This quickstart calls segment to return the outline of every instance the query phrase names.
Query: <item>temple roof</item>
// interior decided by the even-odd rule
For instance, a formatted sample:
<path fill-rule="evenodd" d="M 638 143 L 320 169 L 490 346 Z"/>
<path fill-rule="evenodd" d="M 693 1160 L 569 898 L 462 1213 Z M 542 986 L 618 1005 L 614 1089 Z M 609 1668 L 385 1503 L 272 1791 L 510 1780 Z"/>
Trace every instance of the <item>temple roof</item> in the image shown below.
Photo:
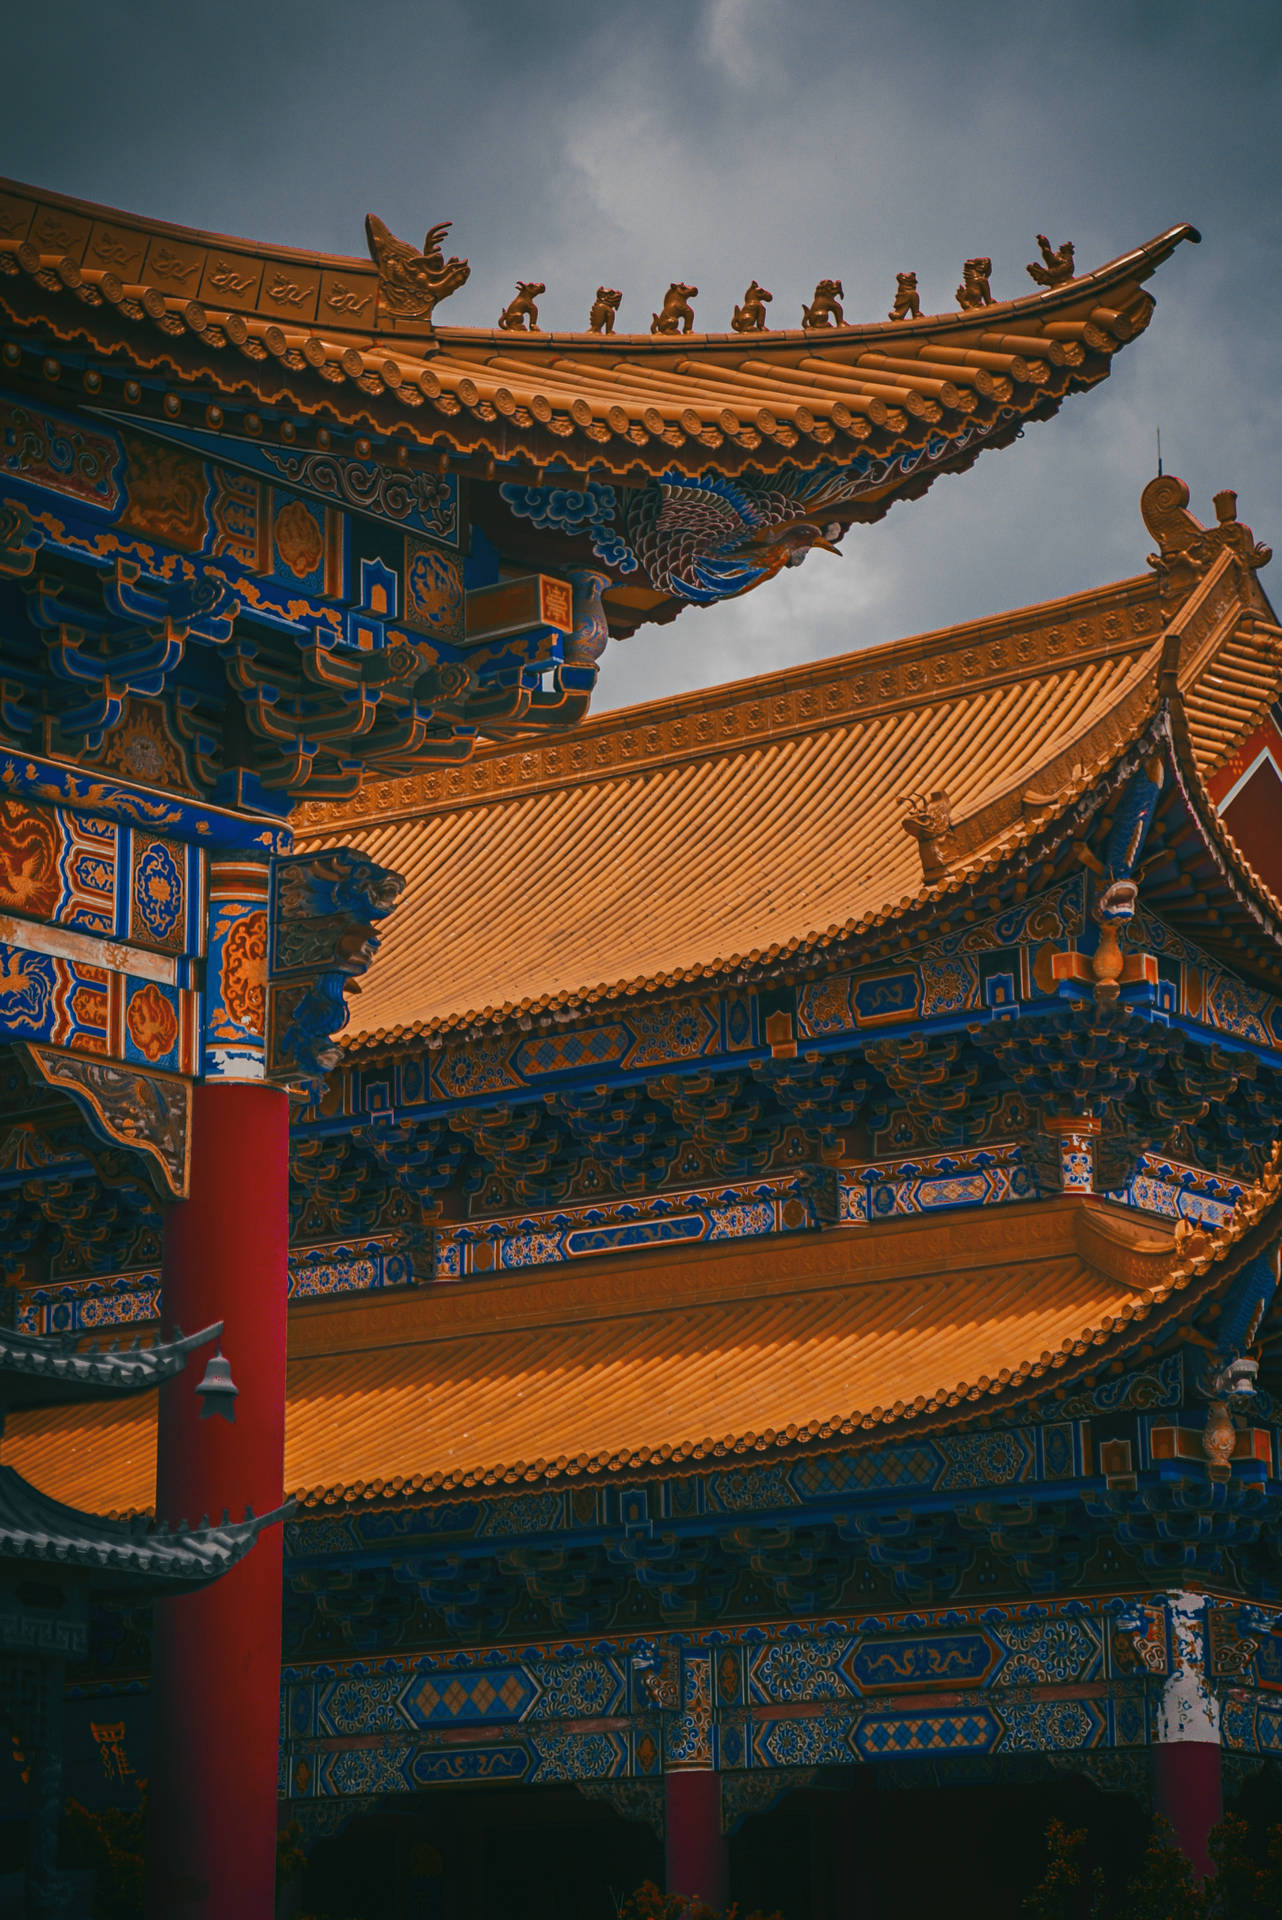
<path fill-rule="evenodd" d="M 924 448 L 934 435 L 973 455 L 986 440 L 1010 440 L 1024 420 L 1053 413 L 1061 398 L 1106 376 L 1112 355 L 1146 325 L 1154 305 L 1142 284 L 1194 229 L 1180 224 L 1098 270 L 1011 300 L 924 318 L 739 333 L 557 333 L 437 326 L 387 252 L 388 242 L 413 273 L 426 262 L 371 220 L 371 246 L 379 261 L 301 252 L 173 226 L 10 182 L 0 182 L 0 267 L 18 286 L 4 299 L 20 320 L 29 310 L 47 314 L 61 336 L 126 341 L 136 364 L 203 371 L 218 390 L 258 389 L 270 399 L 323 411 L 506 461 L 518 450 L 537 465 L 613 471 L 713 464 L 724 473 L 847 458 L 858 449 Z M 902 490 L 906 474 L 896 462 L 867 501 Z"/>
<path fill-rule="evenodd" d="M 686 1250 L 679 1264 L 585 1260 L 567 1274 L 513 1274 L 379 1300 L 315 1301 L 291 1317 L 285 1481 L 303 1507 L 390 1499 L 457 1488 L 512 1486 L 689 1461 L 728 1459 L 958 1421 L 1011 1407 L 1170 1332 L 1278 1233 L 1278 1155 L 1215 1234 L 1136 1216 L 1101 1199 L 1070 1197 L 982 1212 L 964 1222 L 908 1216 L 758 1250 L 713 1245 Z M 52 1496 L 138 1511 L 150 1503 L 154 1481 L 154 1401 L 18 1415 L 3 1438 L 3 1458 Z"/>
<path fill-rule="evenodd" d="M 1151 577 L 723 688 L 624 710 L 578 730 L 574 743 L 484 748 L 466 770 L 370 784 L 356 802 L 299 809 L 299 834 L 346 841 L 406 877 L 407 887 L 356 1002 L 344 1042 L 353 1047 L 547 1009 L 564 1009 L 809 954 L 869 931 L 968 881 L 1033 834 L 1140 734 L 1157 709 L 1164 632 L 1197 623 L 1190 599 L 1178 623 Z M 1267 604 L 1249 572 L 1218 583 L 1225 605 L 1180 655 L 1179 682 L 1195 781 L 1223 766 L 1269 710 L 1282 688 L 1282 653 L 1253 624 Z M 959 855 L 943 883 L 926 886 L 918 844 L 904 826 L 910 796 L 947 794 Z"/>
<path fill-rule="evenodd" d="M 96 1592 L 135 1587 L 151 1597 L 204 1585 L 225 1572 L 247 1553 L 264 1527 L 281 1518 L 279 1514 L 214 1526 L 174 1530 L 82 1511 L 33 1486 L 10 1465 L 0 1466 L 0 1562 L 29 1562 L 88 1572 Z M 52 1414 L 52 1418 L 74 1421 L 75 1416 Z M 150 1503 L 150 1493 L 137 1505 L 143 1509 Z M 87 1477 L 88 1462 L 81 1461 L 81 1472 Z"/>
<path fill-rule="evenodd" d="M 191 1352 L 215 1340 L 222 1329 L 221 1321 L 197 1334 L 143 1346 L 139 1338 L 130 1346 L 80 1346 L 77 1336 L 37 1336 L 9 1329 L 0 1330 L 0 1409 L 54 1405 L 111 1394 L 120 1397 L 143 1393 L 182 1371 Z"/>
<path fill-rule="evenodd" d="M 712 1246 L 685 1253 L 679 1267 L 637 1260 L 604 1276 L 590 1259 L 563 1277 L 517 1276 L 434 1289 L 393 1300 L 296 1309 L 292 1322 L 285 1482 L 302 1502 L 494 1484 L 728 1454 L 852 1433 L 939 1410 L 955 1418 L 1065 1365 L 1147 1317 L 1171 1291 L 1172 1239 L 1164 1223 L 1136 1219 L 1109 1205 L 1066 1200 L 1006 1208 L 956 1226 L 917 1218 L 840 1231 L 761 1254 Z M 154 1410 L 144 1401 L 19 1416 L 4 1437 L 3 1458 L 52 1494 L 130 1510 L 151 1502 L 154 1470 Z"/>

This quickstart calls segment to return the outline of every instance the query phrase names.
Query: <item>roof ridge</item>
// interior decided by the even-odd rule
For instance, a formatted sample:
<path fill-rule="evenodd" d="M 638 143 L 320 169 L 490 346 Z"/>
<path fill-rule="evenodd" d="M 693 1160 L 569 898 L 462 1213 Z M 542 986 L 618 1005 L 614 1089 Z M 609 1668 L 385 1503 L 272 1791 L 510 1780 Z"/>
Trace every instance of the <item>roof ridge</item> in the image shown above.
<path fill-rule="evenodd" d="M 1152 575 L 1139 575 L 1061 597 L 741 679 L 612 710 L 577 726 L 571 741 L 497 741 L 480 746 L 465 767 L 374 780 L 350 801 L 305 803 L 294 811 L 295 839 L 332 838 L 336 831 L 513 799 L 551 786 L 575 786 L 626 776 L 694 757 L 709 759 L 792 736 L 928 703 L 933 697 L 1016 682 L 1045 670 L 1052 660 L 1085 662 L 1146 649 L 1161 631 L 1157 585 Z M 1028 629 L 1044 635 L 1071 622 L 1079 626 L 1075 647 L 1050 642 L 1019 657 L 968 668 L 962 656 L 976 647 L 997 647 Z M 793 702 L 793 712 L 713 738 L 698 723 L 733 714 L 747 716 L 764 701 Z M 924 661 L 960 661 L 960 670 L 912 685 L 912 667 Z M 859 684 L 877 673 L 894 673 L 898 684 L 875 691 Z M 623 750 L 628 735 L 662 734 L 656 741 L 634 741 Z M 1088 621 L 1096 631 L 1087 637 L 1079 629 Z M 602 755 L 609 742 L 619 750 Z"/>

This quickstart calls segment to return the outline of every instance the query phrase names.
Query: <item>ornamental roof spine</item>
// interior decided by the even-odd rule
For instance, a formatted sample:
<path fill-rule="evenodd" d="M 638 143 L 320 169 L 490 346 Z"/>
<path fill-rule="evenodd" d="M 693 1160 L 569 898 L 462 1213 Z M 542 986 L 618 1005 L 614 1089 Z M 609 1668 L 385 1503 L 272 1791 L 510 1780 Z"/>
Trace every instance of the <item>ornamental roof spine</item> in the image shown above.
<path fill-rule="evenodd" d="M 992 292 L 990 260 L 967 260 L 954 310 L 923 315 L 914 275 L 905 274 L 887 320 L 849 321 L 838 280 L 821 281 L 796 327 L 769 328 L 768 291 L 754 281 L 722 331 L 696 330 L 694 285 L 675 280 L 661 300 L 627 299 L 651 315 L 645 333 L 619 329 L 624 294 L 601 286 L 582 332 L 544 332 L 537 323 L 543 282 L 523 281 L 494 328 L 435 326 L 434 307 L 467 279 L 468 262 L 444 255 L 440 222 L 417 251 L 370 215 L 371 259 L 309 254 L 145 220 L 13 183 L 0 183 L 0 322 L 8 321 L 5 363 L 20 384 L 72 350 L 90 406 L 185 440 L 274 447 L 285 475 L 304 485 L 318 463 L 387 461 L 384 475 L 350 480 L 405 489 L 452 471 L 479 484 L 471 515 L 511 561 L 604 567 L 605 613 L 613 633 L 748 589 L 901 498 L 920 495 L 940 471 L 957 471 L 1106 376 L 1116 352 L 1146 328 L 1155 304 L 1144 283 L 1195 229 L 1179 224 L 1099 269 L 1073 276 L 1071 248 L 1044 250 L 1031 293 L 1003 301 Z"/>

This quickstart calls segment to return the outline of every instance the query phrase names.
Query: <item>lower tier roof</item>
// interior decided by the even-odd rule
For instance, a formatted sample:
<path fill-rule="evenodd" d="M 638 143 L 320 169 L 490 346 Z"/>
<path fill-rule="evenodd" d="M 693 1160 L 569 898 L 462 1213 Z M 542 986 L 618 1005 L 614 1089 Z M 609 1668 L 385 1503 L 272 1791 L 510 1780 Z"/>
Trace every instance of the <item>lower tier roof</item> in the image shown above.
<path fill-rule="evenodd" d="M 513 1276 L 378 1300 L 328 1301 L 296 1310 L 292 1323 L 285 1484 L 307 1506 L 465 1487 L 517 1485 L 556 1477 L 747 1453 L 839 1436 L 974 1403 L 1063 1364 L 1145 1316 L 1169 1288 L 1171 1237 L 1162 1223 L 1135 1220 L 1109 1204 L 1066 1199 L 1004 1208 L 964 1223 L 911 1220 L 800 1237 L 784 1250 L 693 1249 L 676 1265 L 640 1255 L 623 1270 L 588 1261 L 564 1278 Z M 57 1498 L 129 1511 L 151 1503 L 155 1465 L 154 1399 L 17 1415 L 4 1435 L 3 1459 Z"/>
<path fill-rule="evenodd" d="M 43 1488 L 29 1483 L 10 1462 L 0 1467 L 0 1566 L 43 1566 L 87 1574 L 96 1592 L 136 1593 L 145 1599 L 201 1587 L 227 1571 L 247 1553 L 264 1527 L 283 1516 L 279 1514 L 178 1531 L 80 1510 L 72 1493 L 48 1482 Z M 148 1404 L 154 1460 L 154 1392 Z M 84 1411 L 100 1411 L 112 1401 Z M 75 1473 L 65 1476 L 69 1488 Z"/>

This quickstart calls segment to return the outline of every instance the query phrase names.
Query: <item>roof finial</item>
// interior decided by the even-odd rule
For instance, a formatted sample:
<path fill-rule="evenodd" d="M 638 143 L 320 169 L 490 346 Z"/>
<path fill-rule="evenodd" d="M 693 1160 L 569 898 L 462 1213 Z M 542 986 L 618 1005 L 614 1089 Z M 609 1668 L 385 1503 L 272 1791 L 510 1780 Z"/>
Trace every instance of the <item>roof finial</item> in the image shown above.
<path fill-rule="evenodd" d="M 609 335 L 613 333 L 617 314 L 622 298 L 621 291 L 600 286 L 597 291 L 595 300 L 590 310 L 589 321 L 589 330 L 594 333 Z"/>
<path fill-rule="evenodd" d="M 896 273 L 898 283 L 893 306 L 888 315 L 892 321 L 901 321 L 909 317 L 920 318 L 921 310 L 916 271 Z"/>
<path fill-rule="evenodd" d="M 1163 477 L 1163 466 L 1161 448 L 1160 426 L 1155 429 L 1157 465 L 1156 469 L 1158 478 Z"/>
<path fill-rule="evenodd" d="M 442 221 L 428 230 L 421 253 L 395 237 L 379 218 L 367 213 L 365 224 L 368 248 L 377 269 L 380 299 L 388 311 L 403 318 L 421 318 L 430 324 L 434 306 L 461 287 L 469 276 L 469 261 L 456 257 L 444 258 L 442 242 L 452 223 Z"/>
<path fill-rule="evenodd" d="M 964 261 L 962 282 L 955 295 L 960 309 L 970 311 L 995 304 L 990 285 L 992 266 L 991 256 L 975 256 Z"/>
<path fill-rule="evenodd" d="M 1057 250 L 1052 248 L 1046 235 L 1039 233 L 1036 237 L 1042 256 L 1042 264 L 1030 263 L 1026 269 L 1031 278 L 1039 285 L 1049 288 L 1065 283 L 1074 277 L 1074 243 L 1065 241 Z"/>
<path fill-rule="evenodd" d="M 538 282 L 523 282 L 518 280 L 516 284 L 516 294 L 501 313 L 497 323 L 500 330 L 538 332 L 538 309 L 536 303 L 537 298 L 546 292 L 546 284 Z"/>
<path fill-rule="evenodd" d="M 754 278 L 745 292 L 742 304 L 734 306 L 731 329 L 740 333 L 766 330 L 767 325 L 765 307 L 773 298 L 771 292 L 765 289 Z"/>
<path fill-rule="evenodd" d="M 675 282 L 670 284 L 659 312 L 652 315 L 651 334 L 676 334 L 679 330 L 689 334 L 694 328 L 694 315 L 690 303 L 698 294 L 698 287 L 685 283 Z"/>
<path fill-rule="evenodd" d="M 802 327 L 808 329 L 845 325 L 842 303 L 845 297 L 843 283 L 839 280 L 826 279 L 818 282 L 811 303 L 802 307 Z"/>

